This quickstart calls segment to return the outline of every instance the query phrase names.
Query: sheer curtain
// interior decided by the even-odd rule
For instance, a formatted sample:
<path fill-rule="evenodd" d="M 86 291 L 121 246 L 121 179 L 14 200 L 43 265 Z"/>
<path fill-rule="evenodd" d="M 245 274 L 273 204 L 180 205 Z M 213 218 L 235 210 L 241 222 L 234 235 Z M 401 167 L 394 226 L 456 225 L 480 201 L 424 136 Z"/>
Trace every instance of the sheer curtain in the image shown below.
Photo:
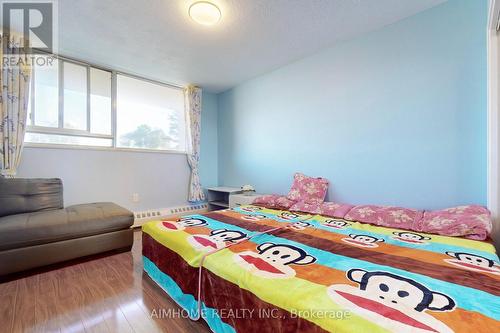
<path fill-rule="evenodd" d="M 2 35 L 0 38 L 0 57 L 2 60 L 0 64 L 0 86 L 1 90 L 0 105 L 0 174 L 5 177 L 15 177 L 20 162 L 24 141 L 28 111 L 29 92 L 31 73 L 31 68 L 28 58 L 29 53 L 24 51 L 23 40 L 19 37 Z M 5 59 L 14 60 L 6 63 Z"/>
<path fill-rule="evenodd" d="M 185 90 L 186 122 L 188 126 L 188 151 L 187 160 L 191 169 L 191 173 L 188 192 L 188 202 L 197 202 L 205 200 L 205 196 L 201 186 L 199 174 L 200 139 L 201 131 L 201 111 L 202 91 L 200 88 L 193 86 L 188 86 Z"/>

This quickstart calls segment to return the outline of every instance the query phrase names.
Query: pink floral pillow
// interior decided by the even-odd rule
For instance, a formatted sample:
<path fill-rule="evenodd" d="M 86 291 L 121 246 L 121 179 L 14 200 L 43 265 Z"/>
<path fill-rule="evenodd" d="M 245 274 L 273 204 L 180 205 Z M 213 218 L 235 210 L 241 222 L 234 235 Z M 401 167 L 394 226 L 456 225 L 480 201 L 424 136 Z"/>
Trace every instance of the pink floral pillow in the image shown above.
<path fill-rule="evenodd" d="M 429 233 L 451 236 L 460 236 L 471 239 L 480 240 L 486 239 L 492 230 L 491 214 L 487 209 L 481 206 L 472 205 L 460 206 L 437 211 L 425 211 L 423 218 L 415 223 L 414 230 Z"/>
<path fill-rule="evenodd" d="M 306 176 L 301 173 L 295 173 L 294 177 L 294 181 L 290 190 L 287 196 L 288 199 L 297 202 L 303 201 L 308 202 L 323 202 L 327 192 L 329 183 L 328 179 L 320 178 L 314 178 Z"/>
<path fill-rule="evenodd" d="M 279 209 L 288 210 L 295 202 L 291 200 L 290 200 L 285 196 L 279 196 L 279 197 L 276 202 Z"/>
<path fill-rule="evenodd" d="M 276 209 L 288 209 L 295 203 L 287 198 L 287 197 L 279 195 L 271 194 L 273 195 L 266 195 L 258 197 L 252 202 L 252 204 L 265 207 L 267 208 Z"/>
<path fill-rule="evenodd" d="M 303 212 L 313 214 L 321 214 L 321 203 L 316 201 L 317 202 L 313 201 L 308 202 L 304 201 L 300 201 L 292 205 L 289 209 L 290 211 L 301 212 Z"/>
<path fill-rule="evenodd" d="M 320 210 L 320 214 L 326 216 L 343 219 L 348 212 L 353 208 L 356 207 L 353 205 L 345 204 L 330 202 L 325 202 L 321 204 Z"/>
<path fill-rule="evenodd" d="M 346 220 L 355 221 L 394 228 L 411 230 L 414 222 L 421 219 L 423 212 L 418 210 L 398 207 L 369 205 L 364 205 L 360 206 L 356 206 L 346 214 L 345 218 Z"/>
<path fill-rule="evenodd" d="M 277 195 L 263 195 L 265 196 L 260 196 L 254 199 L 255 200 L 251 203 L 254 205 L 263 206 L 269 208 L 273 208 L 277 207 L 277 200 L 279 196 Z"/>

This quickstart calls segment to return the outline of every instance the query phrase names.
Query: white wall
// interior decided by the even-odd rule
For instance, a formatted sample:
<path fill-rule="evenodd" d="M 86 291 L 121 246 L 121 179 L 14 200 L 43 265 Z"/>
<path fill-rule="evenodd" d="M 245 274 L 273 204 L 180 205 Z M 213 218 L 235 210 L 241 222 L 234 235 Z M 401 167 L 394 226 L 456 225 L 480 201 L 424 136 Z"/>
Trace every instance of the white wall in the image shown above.
<path fill-rule="evenodd" d="M 492 236 L 496 243 L 496 247 L 500 250 L 500 221 L 499 217 L 500 211 L 499 193 L 500 189 L 500 171 L 499 167 L 500 151 L 500 122 L 499 114 L 500 112 L 500 52 L 500 35 L 496 30 L 497 21 L 500 8 L 500 1 L 493 0 L 490 4 L 490 12 L 488 38 L 488 92 L 489 96 L 488 113 L 488 207 L 492 213 L 495 222 Z"/>
<path fill-rule="evenodd" d="M 174 206 L 186 204 L 188 184 L 190 172 L 185 154 L 170 154 L 139 152 L 107 151 L 84 149 L 36 148 L 25 147 L 22 157 L 22 162 L 18 172 L 18 177 L 54 177 L 63 179 L 65 205 L 102 201 L 112 201 L 133 211 Z M 217 185 L 217 103 L 216 96 L 211 94 L 203 94 L 202 126 L 202 140 L 200 168 L 200 174 L 203 186 L 210 186 Z M 132 193 L 138 193 L 140 201 L 136 204 L 132 200 Z"/>
<path fill-rule="evenodd" d="M 187 185 L 189 174 L 185 155 L 179 154 L 165 154 L 87 150 L 80 149 L 76 150 L 62 149 L 26 148 L 23 155 L 23 161 L 18 173 L 18 177 L 52 177 L 61 178 L 64 183 L 64 196 L 66 205 L 81 203 L 101 201 L 113 201 L 132 210 L 164 207 L 185 203 L 187 194 Z M 132 203 L 132 193 L 138 193 L 140 197 L 140 203 Z"/>

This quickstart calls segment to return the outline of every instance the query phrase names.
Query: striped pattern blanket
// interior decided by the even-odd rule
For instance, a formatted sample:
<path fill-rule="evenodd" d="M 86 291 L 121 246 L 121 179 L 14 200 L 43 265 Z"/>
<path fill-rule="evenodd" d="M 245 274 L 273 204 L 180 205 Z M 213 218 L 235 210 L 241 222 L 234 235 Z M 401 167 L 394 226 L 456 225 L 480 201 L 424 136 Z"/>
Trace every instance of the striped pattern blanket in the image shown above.
<path fill-rule="evenodd" d="M 490 243 L 465 239 L 411 232 L 314 215 L 305 215 L 253 206 L 243 206 L 233 209 L 188 216 L 178 220 L 149 222 L 143 226 L 143 259 L 145 272 L 175 300 L 192 319 L 203 318 L 214 332 L 463 332 L 500 332 L 500 268 L 494 247 Z"/>

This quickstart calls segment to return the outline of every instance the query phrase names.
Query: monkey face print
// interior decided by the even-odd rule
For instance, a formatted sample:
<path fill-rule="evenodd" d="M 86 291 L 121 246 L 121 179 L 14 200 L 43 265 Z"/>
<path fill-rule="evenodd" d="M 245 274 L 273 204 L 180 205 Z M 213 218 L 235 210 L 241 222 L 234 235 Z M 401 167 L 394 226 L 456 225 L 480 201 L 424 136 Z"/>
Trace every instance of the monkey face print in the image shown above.
<path fill-rule="evenodd" d="M 384 271 L 376 271 L 370 272 L 360 269 L 352 269 L 347 272 L 347 278 L 359 285 L 355 286 L 344 284 L 331 285 L 327 292 L 334 302 L 371 321 L 375 322 L 393 332 L 439 332 L 453 332 L 449 327 L 425 312 L 430 311 L 442 312 L 453 311 L 455 307 L 455 301 L 447 295 L 431 290 L 417 281 Z"/>
<path fill-rule="evenodd" d="M 360 235 L 354 234 L 350 234 L 349 237 L 344 238 L 340 239 L 344 242 L 355 246 L 367 248 L 377 248 L 379 242 L 384 242 L 384 240 L 371 236 L 358 234 Z"/>
<path fill-rule="evenodd" d="M 286 227 L 288 228 L 297 231 L 301 231 L 306 229 L 306 228 L 311 226 L 311 224 L 307 222 L 300 221 L 298 222 L 291 223 Z"/>
<path fill-rule="evenodd" d="M 186 218 L 182 218 L 177 220 L 178 221 L 171 221 L 165 220 L 158 223 L 158 224 L 162 230 L 171 232 L 174 231 L 179 231 L 183 230 L 187 227 L 203 226 L 207 226 L 207 222 L 203 219 L 199 218 L 195 218 L 187 217 Z"/>
<path fill-rule="evenodd" d="M 341 220 L 339 220 L 329 219 L 331 220 L 327 220 L 322 223 L 324 226 L 335 229 L 344 229 L 350 225 L 349 223 Z"/>
<path fill-rule="evenodd" d="M 257 248 L 257 252 L 251 251 L 246 251 L 234 254 L 233 258 L 236 263 L 248 271 L 257 276 L 267 278 L 281 279 L 294 277 L 296 273 L 294 269 L 289 265 L 307 265 L 315 262 L 316 258 L 306 253 L 303 249 L 287 244 L 261 243 Z"/>
<path fill-rule="evenodd" d="M 428 240 L 432 240 L 431 239 L 430 237 L 426 237 L 416 233 L 410 232 L 393 232 L 393 234 L 392 238 L 399 241 L 412 244 L 426 245 Z"/>
<path fill-rule="evenodd" d="M 288 220 L 287 221 L 295 219 L 299 217 L 299 215 L 295 213 L 286 212 L 282 212 L 278 217 L 284 220 Z"/>
<path fill-rule="evenodd" d="M 240 210 L 246 212 L 256 212 L 262 210 L 262 207 L 252 206 L 247 206 L 243 207 L 239 207 Z"/>
<path fill-rule="evenodd" d="M 211 251 L 220 249 L 225 247 L 229 244 L 238 242 L 246 238 L 247 234 L 236 230 L 219 229 L 215 230 L 212 230 L 209 235 L 198 235 L 200 234 L 189 236 L 187 239 L 190 245 L 195 249 L 199 251 Z"/>
<path fill-rule="evenodd" d="M 500 267 L 497 263 L 492 260 L 476 255 L 468 253 L 460 252 L 446 252 L 447 255 L 451 257 L 451 259 L 444 259 L 444 261 L 454 266 L 464 269 L 472 271 L 494 274 L 495 275 L 500 275 Z"/>
<path fill-rule="evenodd" d="M 251 215 L 241 215 L 241 219 L 248 221 L 256 222 L 267 218 L 268 217 L 262 214 L 253 214 Z"/>

